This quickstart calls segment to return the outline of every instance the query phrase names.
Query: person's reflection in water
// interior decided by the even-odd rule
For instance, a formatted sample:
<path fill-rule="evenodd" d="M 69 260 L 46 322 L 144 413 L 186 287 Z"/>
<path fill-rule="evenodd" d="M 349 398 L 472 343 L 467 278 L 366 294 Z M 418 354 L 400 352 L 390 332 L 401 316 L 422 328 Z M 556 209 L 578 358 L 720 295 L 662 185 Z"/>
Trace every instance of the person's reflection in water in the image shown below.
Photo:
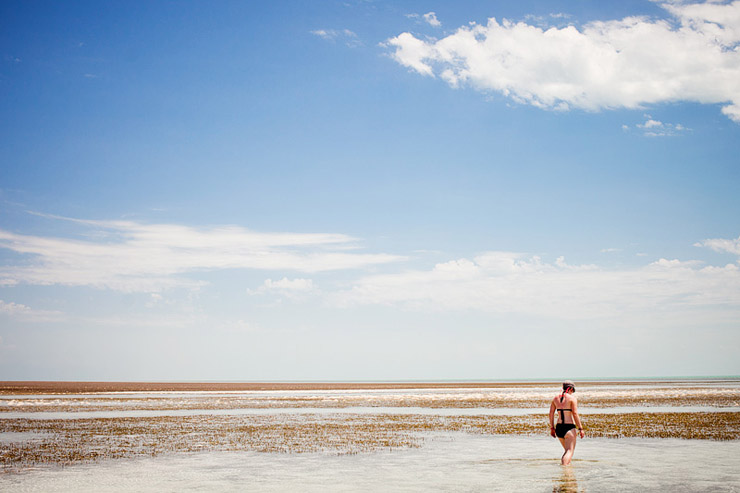
<path fill-rule="evenodd" d="M 553 493 L 575 493 L 579 492 L 578 484 L 572 466 L 566 466 L 561 468 L 560 467 L 559 475 L 553 478 Z"/>

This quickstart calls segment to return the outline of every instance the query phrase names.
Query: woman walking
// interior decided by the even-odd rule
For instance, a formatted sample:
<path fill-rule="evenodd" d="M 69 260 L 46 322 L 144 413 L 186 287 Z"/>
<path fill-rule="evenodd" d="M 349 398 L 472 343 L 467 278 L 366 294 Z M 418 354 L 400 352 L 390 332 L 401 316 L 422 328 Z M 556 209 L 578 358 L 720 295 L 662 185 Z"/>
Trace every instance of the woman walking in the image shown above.
<path fill-rule="evenodd" d="M 570 465 L 574 452 L 578 433 L 582 439 L 585 436 L 578 412 L 577 405 L 577 399 L 573 394 L 575 391 L 574 383 L 567 379 L 562 385 L 563 390 L 561 394 L 553 399 L 551 404 L 549 413 L 550 433 L 552 437 L 557 437 L 562 445 L 565 451 L 561 459 L 561 465 Z M 554 420 L 556 411 L 559 414 L 556 425 Z"/>

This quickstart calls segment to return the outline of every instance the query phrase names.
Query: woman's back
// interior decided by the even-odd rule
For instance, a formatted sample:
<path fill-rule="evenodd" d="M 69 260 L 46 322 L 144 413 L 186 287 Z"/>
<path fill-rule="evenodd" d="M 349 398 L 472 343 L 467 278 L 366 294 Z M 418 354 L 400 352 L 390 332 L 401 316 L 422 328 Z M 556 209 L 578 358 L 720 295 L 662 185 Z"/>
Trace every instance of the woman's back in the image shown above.
<path fill-rule="evenodd" d="M 554 398 L 553 401 L 558 414 L 558 423 L 563 423 L 570 424 L 574 423 L 572 411 L 574 407 L 573 404 L 577 402 L 575 397 L 568 393 L 564 393 Z"/>

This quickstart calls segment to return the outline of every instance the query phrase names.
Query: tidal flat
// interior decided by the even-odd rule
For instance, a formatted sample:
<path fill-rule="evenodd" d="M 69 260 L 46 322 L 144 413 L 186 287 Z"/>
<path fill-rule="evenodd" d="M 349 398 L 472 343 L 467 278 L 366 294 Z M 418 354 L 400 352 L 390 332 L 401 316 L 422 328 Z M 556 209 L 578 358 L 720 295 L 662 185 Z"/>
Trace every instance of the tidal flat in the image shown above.
<path fill-rule="evenodd" d="M 0 460 L 2 475 L 29 474 L 45 469 L 113 461 L 209 453 L 237 453 L 353 455 L 422 449 L 439 436 L 530 437 L 550 444 L 554 462 L 559 456 L 559 444 L 548 436 L 547 414 L 549 401 L 558 391 L 557 383 L 538 383 L 376 384 L 235 384 L 194 385 L 180 384 L 131 384 L 9 383 L 0 383 Z M 740 441 L 740 379 L 696 381 L 589 382 L 578 385 L 578 395 L 587 439 L 662 439 L 726 441 Z M 107 412 L 106 417 L 84 417 L 90 412 Z"/>

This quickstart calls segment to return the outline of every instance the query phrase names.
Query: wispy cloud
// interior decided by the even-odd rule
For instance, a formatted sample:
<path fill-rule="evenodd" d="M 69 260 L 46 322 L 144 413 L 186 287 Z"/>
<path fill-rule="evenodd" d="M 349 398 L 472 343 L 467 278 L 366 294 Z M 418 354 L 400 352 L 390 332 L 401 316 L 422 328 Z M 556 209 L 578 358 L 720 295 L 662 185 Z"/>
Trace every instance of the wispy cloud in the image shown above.
<path fill-rule="evenodd" d="M 740 237 L 733 239 L 707 239 L 697 243 L 694 246 L 710 248 L 711 249 L 718 252 L 735 254 L 740 256 Z"/>
<path fill-rule="evenodd" d="M 132 221 L 94 221 L 69 219 L 86 228 L 85 236 L 74 238 L 26 235 L 0 230 L 0 247 L 24 255 L 24 261 L 0 266 L 0 277 L 7 283 L 24 283 L 42 285 L 90 286 L 125 291 L 155 292 L 172 286 L 199 286 L 198 272 L 223 269 L 287 270 L 313 272 L 360 268 L 402 260 L 399 255 L 359 253 L 356 239 L 342 234 L 308 233 L 266 233 L 253 231 L 237 226 L 221 226 L 197 228 L 173 224 L 145 224 Z"/>
<path fill-rule="evenodd" d="M 452 87 L 469 85 L 482 91 L 495 91 L 518 102 L 548 109 L 578 108 L 588 110 L 619 108 L 640 108 L 648 104 L 679 101 L 689 101 L 707 104 L 725 104 L 721 111 L 734 121 L 740 122 L 740 0 L 729 3 L 710 2 L 705 3 L 661 2 L 670 20 L 656 20 L 643 17 L 629 17 L 619 20 L 590 22 L 578 30 L 575 26 L 543 28 L 523 22 L 498 21 L 492 17 L 486 25 L 473 24 L 460 27 L 455 33 L 438 40 L 420 39 L 407 31 L 388 40 L 386 45 L 394 49 L 392 56 L 399 63 L 423 75 L 442 78 Z"/>
<path fill-rule="evenodd" d="M 23 304 L 12 302 L 6 302 L 0 299 L 0 316 L 5 316 L 13 318 L 36 322 L 49 322 L 62 319 L 64 315 L 61 312 L 45 310 L 37 310 Z"/>
<path fill-rule="evenodd" d="M 561 27 L 569 25 L 570 14 L 562 13 L 552 13 L 546 16 L 528 14 L 523 18 L 527 22 L 542 28 L 548 28 L 553 27 L 553 21 L 556 21 L 557 27 Z"/>
<path fill-rule="evenodd" d="M 309 32 L 325 40 L 334 42 L 337 41 L 342 41 L 349 47 L 355 47 L 363 45 L 356 33 L 348 29 L 335 30 L 333 29 L 317 29 Z"/>
<path fill-rule="evenodd" d="M 489 252 L 472 259 L 464 258 L 438 264 L 430 270 L 407 271 L 395 274 L 369 276 L 361 279 L 351 288 L 334 295 L 332 301 L 340 305 L 387 304 L 427 310 L 477 310 L 495 313 L 515 313 L 553 317 L 565 319 L 608 317 L 628 313 L 645 313 L 709 306 L 717 308 L 717 312 L 728 309 L 740 314 L 740 269 L 737 263 L 722 267 L 704 266 L 701 262 L 660 259 L 642 267 L 622 270 L 609 270 L 593 265 L 569 265 L 562 257 L 550 264 L 537 257 L 505 252 Z"/>
<path fill-rule="evenodd" d="M 424 14 L 411 13 L 413 14 L 406 14 L 406 18 L 417 19 L 430 25 L 434 27 L 439 27 L 443 24 L 437 19 L 435 12 L 432 11 Z"/>

